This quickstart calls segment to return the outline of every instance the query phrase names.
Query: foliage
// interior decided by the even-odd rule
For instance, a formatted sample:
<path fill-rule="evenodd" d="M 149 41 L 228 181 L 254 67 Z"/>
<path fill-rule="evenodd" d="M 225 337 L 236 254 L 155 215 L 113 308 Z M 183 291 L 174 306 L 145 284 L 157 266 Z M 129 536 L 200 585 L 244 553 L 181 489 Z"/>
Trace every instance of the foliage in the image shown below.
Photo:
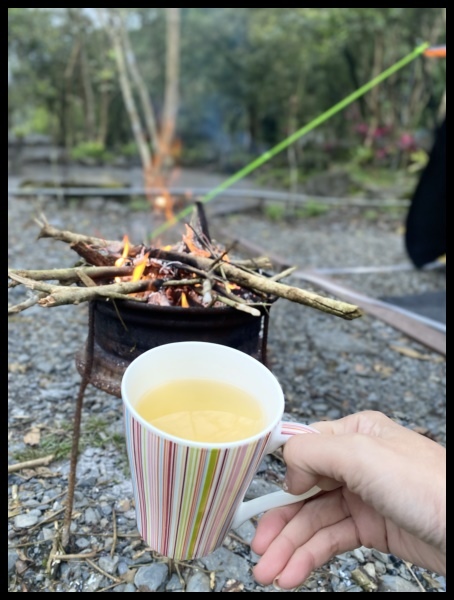
<path fill-rule="evenodd" d="M 113 158 L 113 154 L 107 151 L 103 143 L 96 141 L 87 141 L 80 143 L 71 149 L 71 158 L 76 161 L 83 161 L 87 159 L 92 159 L 100 163 L 107 162 L 111 162 Z"/>
<path fill-rule="evenodd" d="M 325 215 L 329 212 L 330 208 L 329 206 L 319 201 L 309 200 L 303 207 L 297 210 L 296 216 L 300 218 L 314 218 Z"/>
<path fill-rule="evenodd" d="M 284 219 L 286 212 L 286 207 L 282 204 L 276 204 L 267 204 L 265 207 L 265 215 L 269 220 L 277 222 L 281 221 Z"/>
<path fill-rule="evenodd" d="M 191 165 L 209 160 L 230 171 L 244 165 L 247 160 L 270 148 L 411 51 L 422 39 L 434 44 L 444 43 L 447 35 L 443 8 L 183 8 L 182 12 L 181 67 L 180 88 L 181 104 L 176 131 L 183 144 L 182 160 Z M 121 93 L 110 43 L 94 17 L 94 9 L 72 8 L 52 9 L 30 8 L 8 8 L 8 130 L 37 131 L 52 135 L 57 143 L 80 151 L 79 145 L 97 140 L 110 151 L 136 152 Z M 320 168 L 324 161 L 340 160 L 340 153 L 352 153 L 358 165 L 401 167 L 412 163 L 411 155 L 420 149 L 410 138 L 417 129 L 433 131 L 446 85 L 446 61 L 420 58 L 296 144 L 298 163 L 301 169 Z M 127 18 L 131 42 L 158 118 L 162 114 L 165 83 L 165 8 L 128 8 L 123 10 Z M 385 137 L 373 137 L 385 128 Z M 277 165 L 284 155 L 272 162 Z"/>

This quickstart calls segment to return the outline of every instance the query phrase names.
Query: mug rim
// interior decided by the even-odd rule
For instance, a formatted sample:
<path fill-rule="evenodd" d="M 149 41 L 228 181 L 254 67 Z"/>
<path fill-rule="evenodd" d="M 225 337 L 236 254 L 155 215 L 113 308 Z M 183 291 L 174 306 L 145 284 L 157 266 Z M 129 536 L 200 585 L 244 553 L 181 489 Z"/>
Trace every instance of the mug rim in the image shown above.
<path fill-rule="evenodd" d="M 121 384 L 121 394 L 123 406 L 128 410 L 136 421 L 147 430 L 161 438 L 179 445 L 183 445 L 192 448 L 211 450 L 220 450 L 250 445 L 270 435 L 282 420 L 285 409 L 285 398 L 283 390 L 277 378 L 268 367 L 253 357 L 239 350 L 220 344 L 216 344 L 211 342 L 191 341 L 185 341 L 183 342 L 175 342 L 154 347 L 146 351 L 133 360 L 126 369 L 122 377 Z M 260 368 L 270 379 L 276 388 L 277 394 L 277 398 L 281 406 L 278 415 L 266 426 L 258 433 L 253 436 L 231 442 L 215 443 L 203 442 L 199 442 L 172 435 L 156 427 L 147 421 L 139 414 L 130 400 L 126 391 L 127 380 L 132 370 L 133 366 L 139 362 L 147 360 L 150 355 L 155 353 L 168 346 L 184 346 L 201 347 L 214 346 L 241 356 L 241 358 Z"/>

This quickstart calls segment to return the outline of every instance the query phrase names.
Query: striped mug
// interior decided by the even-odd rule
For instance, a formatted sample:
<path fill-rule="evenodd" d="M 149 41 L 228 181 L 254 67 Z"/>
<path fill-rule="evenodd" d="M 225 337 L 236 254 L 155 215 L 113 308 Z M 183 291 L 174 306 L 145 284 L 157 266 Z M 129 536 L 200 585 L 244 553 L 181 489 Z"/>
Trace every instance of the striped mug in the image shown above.
<path fill-rule="evenodd" d="M 318 493 L 320 488 L 314 488 L 304 495 L 296 496 L 280 491 L 243 502 L 245 495 L 265 456 L 283 445 L 293 434 L 318 433 L 307 425 L 282 421 L 285 407 L 284 395 L 278 380 L 265 365 L 245 353 L 223 345 L 201 342 L 179 342 L 159 346 L 145 352 L 130 363 L 123 376 L 121 385 L 127 450 L 134 493 L 137 524 L 140 535 L 152 550 L 165 557 L 180 560 L 189 560 L 207 556 L 222 545 L 229 530 L 237 528 L 247 520 L 270 509 L 291 504 L 308 498 Z M 251 436 L 227 442 L 195 441 L 181 434 L 169 433 L 144 417 L 138 406 L 152 391 L 176 381 L 186 382 L 207 380 L 235 387 L 259 403 L 262 417 L 258 430 Z M 168 404 L 165 397 L 159 400 L 161 408 Z"/>

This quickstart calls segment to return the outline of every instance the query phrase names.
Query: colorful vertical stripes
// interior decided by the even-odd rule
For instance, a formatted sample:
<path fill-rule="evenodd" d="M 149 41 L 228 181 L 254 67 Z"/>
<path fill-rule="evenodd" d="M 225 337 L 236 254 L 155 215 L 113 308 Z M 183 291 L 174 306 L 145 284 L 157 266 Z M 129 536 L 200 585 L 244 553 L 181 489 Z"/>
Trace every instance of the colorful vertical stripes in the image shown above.
<path fill-rule="evenodd" d="M 206 449 L 186 446 L 159 437 L 137 422 L 126 407 L 124 413 L 127 445 L 136 505 L 137 524 L 140 534 L 152 549 L 164 556 L 181 560 L 186 560 L 208 555 L 221 546 L 230 527 L 236 511 L 244 496 L 266 452 L 269 435 L 252 444 L 222 449 Z"/>

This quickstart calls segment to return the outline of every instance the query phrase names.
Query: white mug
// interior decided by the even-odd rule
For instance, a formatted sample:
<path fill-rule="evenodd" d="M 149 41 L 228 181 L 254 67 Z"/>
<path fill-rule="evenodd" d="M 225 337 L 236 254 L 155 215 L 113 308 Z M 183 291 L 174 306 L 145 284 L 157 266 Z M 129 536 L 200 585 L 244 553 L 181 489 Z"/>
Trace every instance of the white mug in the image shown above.
<path fill-rule="evenodd" d="M 182 342 L 163 345 L 147 351 L 130 363 L 123 376 L 121 386 L 127 447 L 133 486 L 138 530 L 150 548 L 163 556 L 179 560 L 188 560 L 207 556 L 221 546 L 230 529 L 238 527 L 250 518 L 274 508 L 305 500 L 320 492 L 318 487 L 298 497 L 282 491 L 265 495 L 248 502 L 243 502 L 245 495 L 265 456 L 283 445 L 293 435 L 319 432 L 306 425 L 282 421 L 285 405 L 284 395 L 278 380 L 265 365 L 243 352 L 221 345 L 203 342 Z M 136 405 L 144 394 L 176 379 L 208 379 L 237 386 L 260 402 L 267 421 L 258 434 L 250 438 L 233 442 L 217 444 L 196 442 L 173 436 L 158 429 L 143 419 L 136 410 Z"/>

